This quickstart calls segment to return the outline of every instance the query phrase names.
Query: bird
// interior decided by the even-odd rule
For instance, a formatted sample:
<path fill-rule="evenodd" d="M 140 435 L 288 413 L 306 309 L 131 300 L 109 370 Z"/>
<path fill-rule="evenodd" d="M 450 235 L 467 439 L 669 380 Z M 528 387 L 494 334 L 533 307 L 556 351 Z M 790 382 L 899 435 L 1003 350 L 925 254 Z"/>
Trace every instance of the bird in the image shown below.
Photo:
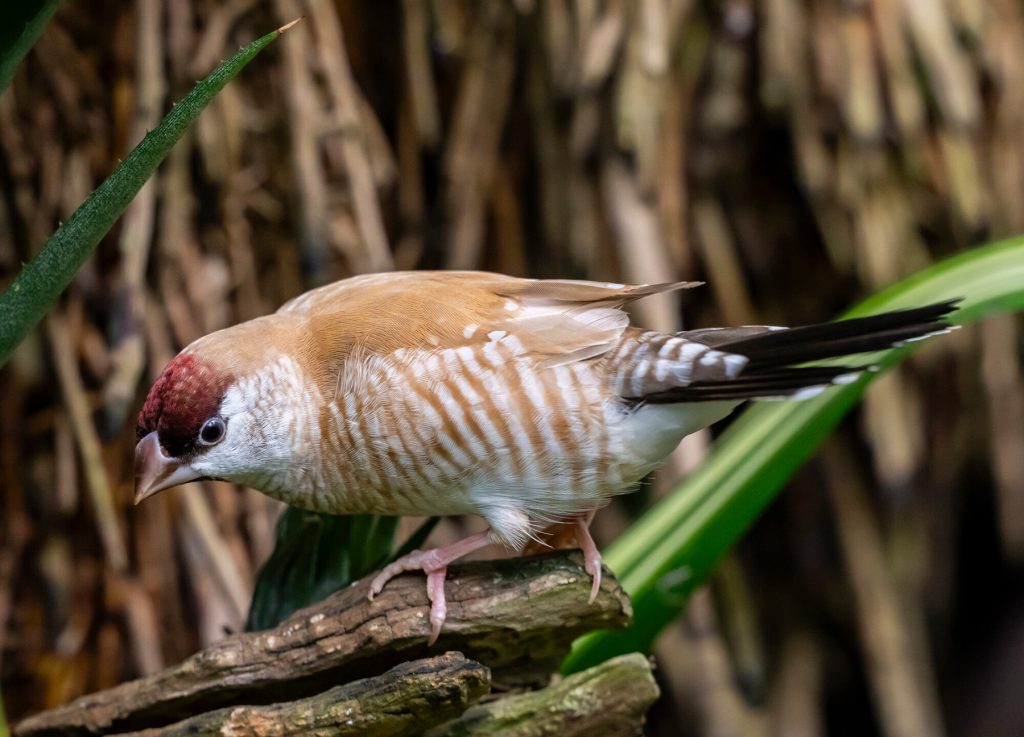
<path fill-rule="evenodd" d="M 625 306 L 643 297 L 695 287 L 701 283 L 625 284 L 559 279 L 527 279 L 486 272 L 414 271 L 355 276 L 308 291 L 269 314 L 211 333 L 187 346 L 164 368 L 148 392 L 137 421 L 136 504 L 164 489 L 202 479 L 219 479 L 251 487 L 291 505 L 324 513 L 434 516 L 478 515 L 488 528 L 450 545 L 412 552 L 384 567 L 370 583 L 370 599 L 401 571 L 426 573 L 431 645 L 439 636 L 447 614 L 444 586 L 448 564 L 489 544 L 521 552 L 549 524 L 572 529 L 592 580 L 591 603 L 601 584 L 601 556 L 588 530 L 595 512 L 615 496 L 632 490 L 670 454 L 684 436 L 718 422 L 747 400 L 806 399 L 834 385 L 849 384 L 874 367 L 863 362 L 820 362 L 880 350 L 951 330 L 948 319 L 956 300 L 865 317 L 792 328 L 759 325 L 658 332 L 631 325 Z"/>

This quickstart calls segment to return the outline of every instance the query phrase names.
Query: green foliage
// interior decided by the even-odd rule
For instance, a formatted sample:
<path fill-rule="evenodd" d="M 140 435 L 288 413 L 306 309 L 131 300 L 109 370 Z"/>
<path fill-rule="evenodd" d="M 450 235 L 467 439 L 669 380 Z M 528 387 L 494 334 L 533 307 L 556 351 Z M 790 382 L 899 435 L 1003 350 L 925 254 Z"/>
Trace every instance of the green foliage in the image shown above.
<path fill-rule="evenodd" d="M 9 732 L 6 720 L 3 700 L 2 693 L 0 693 L 0 737 L 8 737 Z"/>
<path fill-rule="evenodd" d="M 340 516 L 311 512 L 289 506 L 278 522 L 275 550 L 258 575 L 246 627 L 250 631 L 262 630 L 275 626 L 295 611 L 318 601 L 357 580 L 403 554 L 422 545 L 438 520 L 433 518 L 424 523 L 397 552 L 391 553 L 398 518 L 372 515 Z"/>
<path fill-rule="evenodd" d="M 52 15 L 61 4 L 61 0 L 13 0 L 0 6 L 0 95 L 9 86 L 19 64 L 38 39 Z"/>
<path fill-rule="evenodd" d="M 861 396 L 871 379 L 867 377 L 853 384 L 830 390 L 818 398 L 802 402 L 754 405 L 722 435 L 709 459 L 662 502 L 651 509 L 605 552 L 605 562 L 617 575 L 633 601 L 634 625 L 625 631 L 594 633 L 579 639 L 563 667 L 566 672 L 578 671 L 620 653 L 649 650 L 660 631 L 678 615 L 691 592 L 705 580 L 720 556 L 733 546 L 802 463 Z M 963 297 L 961 308 L 951 319 L 960 325 L 991 315 L 1024 309 L 1024 237 L 972 250 L 935 265 L 869 299 L 845 315 L 851 317 Z M 883 352 L 875 362 L 884 368 L 893 366 L 910 352 L 908 347 Z"/>
<path fill-rule="evenodd" d="M 279 35 L 281 28 L 242 48 L 196 85 L 128 155 L 116 169 L 50 238 L 36 258 L 26 265 L 10 287 L 0 297 L 0 367 L 6 362 L 13 351 L 38 322 L 70 282 L 77 271 L 174 145 L 218 92 L 253 58 Z"/>

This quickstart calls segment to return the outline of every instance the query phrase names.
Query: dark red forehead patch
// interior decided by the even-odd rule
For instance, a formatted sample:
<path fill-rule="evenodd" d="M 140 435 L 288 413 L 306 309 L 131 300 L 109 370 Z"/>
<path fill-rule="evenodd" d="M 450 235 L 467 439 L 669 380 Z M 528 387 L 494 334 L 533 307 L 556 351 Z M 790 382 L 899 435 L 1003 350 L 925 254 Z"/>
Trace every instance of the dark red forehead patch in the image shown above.
<path fill-rule="evenodd" d="M 177 457 L 191 450 L 202 424 L 217 412 L 231 378 L 205 361 L 192 354 L 180 354 L 170 362 L 151 388 L 138 418 L 137 435 L 139 439 L 156 430 L 161 444 L 171 456 Z"/>

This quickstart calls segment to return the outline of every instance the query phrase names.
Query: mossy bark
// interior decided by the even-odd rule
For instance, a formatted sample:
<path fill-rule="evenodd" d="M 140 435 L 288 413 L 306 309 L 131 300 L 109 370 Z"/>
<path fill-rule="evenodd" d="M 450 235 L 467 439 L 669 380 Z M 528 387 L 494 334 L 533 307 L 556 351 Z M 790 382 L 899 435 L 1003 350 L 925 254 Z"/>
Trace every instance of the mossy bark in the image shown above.
<path fill-rule="evenodd" d="M 582 672 L 574 674 L 545 689 L 516 695 L 471 707 L 455 722 L 431 731 L 429 737 L 487 737 L 498 735 L 505 737 L 628 737 L 641 734 L 646 712 L 660 694 L 647 659 L 642 654 L 636 653 L 615 658 Z"/>
<path fill-rule="evenodd" d="M 368 579 L 359 582 L 313 606 L 300 611 L 272 630 L 231 636 L 159 673 L 81 698 L 68 705 L 31 717 L 16 727 L 16 737 L 40 737 L 44 735 L 95 735 L 157 727 L 227 706 L 264 704 L 309 696 L 354 679 L 378 675 L 395 664 L 454 649 L 490 668 L 496 683 L 517 686 L 546 684 L 576 637 L 592 629 L 624 627 L 632 616 L 628 597 L 608 571 L 595 602 L 588 603 L 591 582 L 578 551 L 531 558 L 453 565 L 446 587 L 449 608 L 444 630 L 435 648 L 429 648 L 428 600 L 422 575 L 407 574 L 393 579 L 372 602 L 367 599 Z"/>
<path fill-rule="evenodd" d="M 252 737 L 330 736 L 402 737 L 422 734 L 425 729 L 457 716 L 489 691 L 489 673 L 485 667 L 467 659 L 457 652 L 415 661 L 396 666 L 382 675 L 335 687 L 317 695 L 290 702 L 258 706 L 238 706 L 219 709 L 164 727 L 130 733 L 121 737 L 223 737 L 233 735 Z"/>

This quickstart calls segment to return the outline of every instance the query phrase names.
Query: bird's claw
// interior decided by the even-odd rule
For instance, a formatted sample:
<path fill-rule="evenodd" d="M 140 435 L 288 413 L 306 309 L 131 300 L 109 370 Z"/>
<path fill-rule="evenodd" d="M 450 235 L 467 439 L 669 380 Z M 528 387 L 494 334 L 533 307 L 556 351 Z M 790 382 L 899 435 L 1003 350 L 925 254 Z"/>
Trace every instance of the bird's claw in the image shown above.
<path fill-rule="evenodd" d="M 421 559 L 423 551 L 415 550 L 383 567 L 372 580 L 370 584 L 368 598 L 372 601 L 375 595 L 379 594 L 390 580 L 401 573 L 408 571 L 423 570 Z"/>
<path fill-rule="evenodd" d="M 575 521 L 575 531 L 577 540 L 584 557 L 584 566 L 586 571 L 592 578 L 592 586 L 588 603 L 593 604 L 599 592 L 602 579 L 602 557 L 588 530 L 589 518 L 585 516 L 580 516 Z"/>
<path fill-rule="evenodd" d="M 447 614 L 447 608 L 444 587 L 447 570 L 447 561 L 436 551 L 423 551 L 415 550 L 387 565 L 371 580 L 368 597 L 372 601 L 375 595 L 380 593 L 388 581 L 401 573 L 409 571 L 423 571 L 427 578 L 426 586 L 428 598 L 431 603 L 429 618 L 432 631 L 427 646 L 432 646 L 438 639 Z"/>
<path fill-rule="evenodd" d="M 593 555 L 589 555 L 585 553 L 584 562 L 585 570 L 592 578 L 592 586 L 588 602 L 588 604 L 593 604 L 596 599 L 599 592 L 602 580 L 602 560 L 601 556 L 595 549 Z"/>
<path fill-rule="evenodd" d="M 431 604 L 429 618 L 431 626 L 431 633 L 427 646 L 435 645 L 447 616 L 446 598 L 444 591 L 444 584 L 446 576 L 447 568 L 427 572 L 427 594 Z"/>

